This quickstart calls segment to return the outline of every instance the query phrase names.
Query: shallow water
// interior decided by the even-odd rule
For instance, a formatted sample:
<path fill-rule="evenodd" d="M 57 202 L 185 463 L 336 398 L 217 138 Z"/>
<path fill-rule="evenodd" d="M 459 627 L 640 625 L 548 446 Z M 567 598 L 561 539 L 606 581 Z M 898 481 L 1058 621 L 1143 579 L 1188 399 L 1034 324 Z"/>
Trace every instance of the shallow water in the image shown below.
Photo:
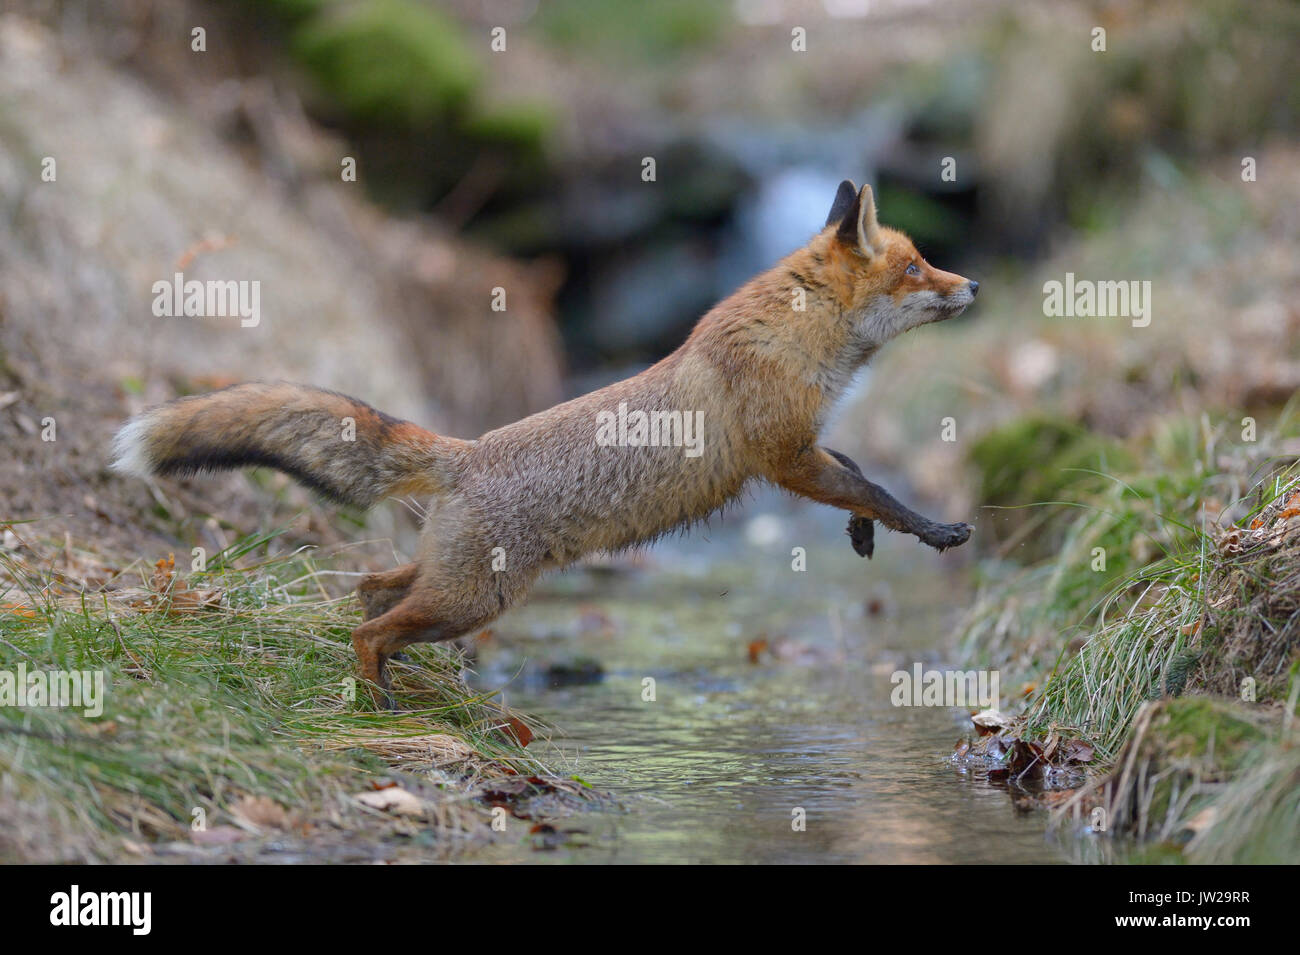
<path fill-rule="evenodd" d="M 954 741 L 970 732 L 965 710 L 892 706 L 890 673 L 921 661 L 927 668 L 942 667 L 954 619 L 967 599 L 960 555 L 936 556 L 909 538 L 878 531 L 876 558 L 869 562 L 852 554 L 839 515 L 767 500 L 721 530 L 662 543 L 646 555 L 644 568 L 601 574 L 578 572 L 557 577 L 525 608 L 503 621 L 479 662 L 479 685 L 504 688 L 506 701 L 555 727 L 551 740 L 535 742 L 553 763 L 613 797 L 616 806 L 561 819 L 555 847 L 538 852 L 519 821 L 520 840 L 507 839 L 485 854 L 498 860 L 592 862 L 883 862 L 920 863 L 1065 861 L 1045 832 L 1044 813 L 1019 814 L 1004 792 L 950 762 Z M 606 671 L 597 683 L 548 686 L 546 667 L 594 661 Z M 762 638 L 773 648 L 751 664 L 746 647 Z M 792 547 L 806 547 L 807 571 L 792 571 Z M 654 678 L 655 700 L 643 700 L 645 678 Z M 798 808 L 807 816 L 804 832 L 791 826 Z"/>

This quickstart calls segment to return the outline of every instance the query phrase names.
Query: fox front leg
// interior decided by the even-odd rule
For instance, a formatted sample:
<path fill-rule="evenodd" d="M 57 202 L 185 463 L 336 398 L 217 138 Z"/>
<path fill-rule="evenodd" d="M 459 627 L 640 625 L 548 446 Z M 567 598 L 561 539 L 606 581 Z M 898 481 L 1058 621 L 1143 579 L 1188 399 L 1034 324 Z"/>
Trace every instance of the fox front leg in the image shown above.
<path fill-rule="evenodd" d="M 869 518 L 851 514 L 848 523 L 847 532 L 854 550 L 860 557 L 871 558 L 874 551 L 874 522 Z M 844 466 L 860 477 L 865 478 L 857 464 L 845 454 L 826 447 L 824 450 Z"/>
<path fill-rule="evenodd" d="M 855 516 L 879 521 L 890 529 L 915 535 L 925 544 L 941 551 L 964 543 L 970 537 L 971 527 L 964 523 L 946 524 L 933 521 L 905 507 L 881 487 L 865 479 L 858 468 L 844 464 L 841 456 L 814 445 L 805 448 L 781 473 L 777 482 L 789 490 L 817 501 L 852 511 Z"/>

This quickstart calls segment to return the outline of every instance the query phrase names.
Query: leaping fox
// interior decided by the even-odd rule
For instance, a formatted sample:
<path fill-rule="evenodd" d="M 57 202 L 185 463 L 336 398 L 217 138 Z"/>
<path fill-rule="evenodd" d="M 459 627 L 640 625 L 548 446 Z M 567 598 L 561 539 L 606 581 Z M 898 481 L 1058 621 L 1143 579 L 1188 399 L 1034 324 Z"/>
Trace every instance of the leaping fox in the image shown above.
<path fill-rule="evenodd" d="M 706 518 L 758 479 L 851 513 L 850 533 L 858 553 L 871 555 L 873 520 L 942 551 L 969 539 L 970 525 L 936 523 L 910 510 L 865 477 L 851 460 L 816 443 L 829 411 L 860 367 L 886 342 L 911 328 L 957 316 L 973 301 L 979 283 L 928 265 L 905 234 L 878 224 L 872 191 L 843 181 L 823 228 L 810 242 L 709 310 L 679 349 L 640 374 L 470 440 L 441 436 L 334 392 L 288 383 L 249 383 L 156 406 L 129 421 L 115 437 L 115 469 L 143 477 L 255 466 L 275 467 L 335 501 L 367 507 L 390 495 L 418 495 L 430 500 L 415 561 L 363 579 L 357 590 L 364 618 L 351 637 L 363 677 L 380 687 L 391 704 L 386 661 L 409 644 L 452 639 L 483 627 L 524 597 L 542 571 L 566 566 L 592 551 L 623 549 Z M 646 440 L 645 421 L 680 423 L 684 414 L 699 425 L 692 455 L 670 442 Z M 355 440 L 343 440 L 345 417 L 355 422 Z"/>

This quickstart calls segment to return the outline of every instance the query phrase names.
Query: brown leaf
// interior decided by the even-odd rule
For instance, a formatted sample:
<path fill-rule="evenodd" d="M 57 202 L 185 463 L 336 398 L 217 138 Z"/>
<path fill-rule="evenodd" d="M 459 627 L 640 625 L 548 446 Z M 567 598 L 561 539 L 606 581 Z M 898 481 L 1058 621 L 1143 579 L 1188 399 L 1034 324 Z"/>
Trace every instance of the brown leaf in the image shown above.
<path fill-rule="evenodd" d="M 1053 731 L 1043 745 L 1042 750 L 1043 758 L 1049 762 L 1052 760 L 1060 744 L 1060 737 Z"/>
<path fill-rule="evenodd" d="M 1095 750 L 1092 745 L 1076 738 L 1065 742 L 1062 751 L 1062 759 L 1068 763 L 1089 763 L 1093 758 Z"/>
<path fill-rule="evenodd" d="M 244 796 L 231 807 L 229 811 L 231 816 L 244 827 L 256 830 L 265 829 L 290 829 L 293 823 L 291 816 L 285 809 L 273 800 L 264 796 Z"/>
<path fill-rule="evenodd" d="M 150 585 L 153 592 L 149 605 L 152 609 L 163 610 L 168 616 L 194 612 L 210 608 L 218 604 L 222 595 L 221 590 L 192 590 L 185 581 L 176 575 L 174 554 L 169 554 L 167 558 L 158 560 L 150 580 Z"/>
<path fill-rule="evenodd" d="M 522 748 L 527 746 L 534 740 L 534 735 L 527 725 L 521 720 L 511 715 L 506 715 L 506 721 L 503 731 L 508 738 L 513 738 Z"/>

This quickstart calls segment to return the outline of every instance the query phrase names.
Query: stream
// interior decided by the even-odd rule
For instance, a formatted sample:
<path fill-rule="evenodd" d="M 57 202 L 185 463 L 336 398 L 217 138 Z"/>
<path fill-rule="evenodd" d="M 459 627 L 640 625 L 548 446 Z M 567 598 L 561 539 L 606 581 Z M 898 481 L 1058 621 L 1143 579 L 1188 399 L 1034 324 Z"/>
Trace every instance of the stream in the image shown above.
<path fill-rule="evenodd" d="M 956 740 L 969 733 L 968 711 L 943 707 L 895 707 L 890 700 L 890 674 L 920 661 L 927 669 L 943 667 L 954 622 L 970 596 L 960 554 L 935 555 L 910 538 L 877 529 L 876 557 L 866 562 L 851 551 L 840 513 L 763 493 L 709 529 L 699 528 L 604 569 L 572 571 L 546 580 L 527 606 L 505 618 L 480 655 L 477 684 L 502 690 L 507 703 L 544 720 L 554 731 L 531 745 L 558 773 L 572 773 L 611 798 L 611 806 L 558 820 L 561 835 L 538 852 L 536 839 L 506 839 L 484 852 L 484 861 L 678 863 L 788 862 L 1019 863 L 1067 861 L 1046 832 L 1046 814 L 1017 812 L 1004 792 L 949 759 Z M 806 571 L 792 570 L 794 547 L 806 548 Z M 792 825 L 800 809 L 806 822 L 802 832 Z M 647 700 L 646 679 L 653 680 L 653 700 Z"/>

